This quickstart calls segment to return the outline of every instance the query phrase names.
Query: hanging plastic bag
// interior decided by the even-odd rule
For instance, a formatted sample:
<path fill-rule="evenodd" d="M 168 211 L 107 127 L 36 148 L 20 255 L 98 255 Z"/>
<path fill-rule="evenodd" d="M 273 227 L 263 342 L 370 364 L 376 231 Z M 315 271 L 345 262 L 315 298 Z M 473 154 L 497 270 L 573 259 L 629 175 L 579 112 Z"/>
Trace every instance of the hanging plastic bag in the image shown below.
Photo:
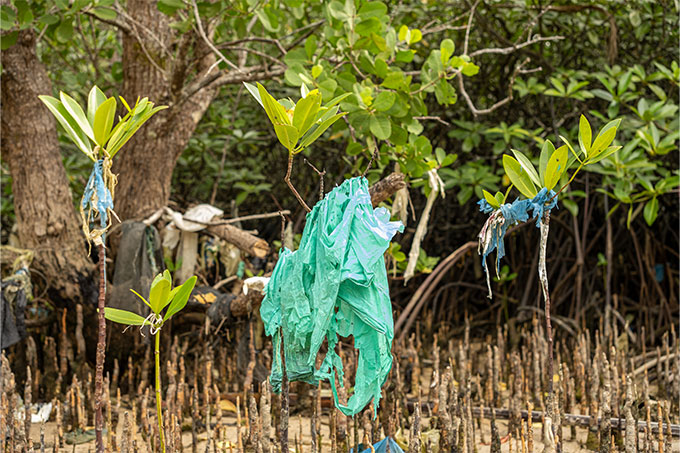
<path fill-rule="evenodd" d="M 367 180 L 362 177 L 348 180 L 328 194 L 308 214 L 299 250 L 282 249 L 279 260 L 265 289 L 265 295 L 260 311 L 267 335 L 274 337 L 274 358 L 271 373 L 271 382 L 275 391 L 280 391 L 282 375 L 280 352 L 280 333 L 283 331 L 287 378 L 291 381 L 302 381 L 316 385 L 319 380 L 328 380 L 331 384 L 336 406 L 345 414 L 350 416 L 360 412 L 372 399 L 377 409 L 383 384 L 392 366 L 391 345 L 393 338 L 393 320 L 384 257 L 391 239 L 397 231 L 404 231 L 401 222 L 391 222 L 387 209 L 372 207 Z M 343 364 L 334 349 L 339 335 L 343 337 L 354 335 L 354 344 L 359 352 L 354 392 L 346 405 L 339 404 L 335 380 L 343 381 Z M 316 368 L 316 358 L 325 338 L 328 343 L 328 350 L 320 367 Z"/>

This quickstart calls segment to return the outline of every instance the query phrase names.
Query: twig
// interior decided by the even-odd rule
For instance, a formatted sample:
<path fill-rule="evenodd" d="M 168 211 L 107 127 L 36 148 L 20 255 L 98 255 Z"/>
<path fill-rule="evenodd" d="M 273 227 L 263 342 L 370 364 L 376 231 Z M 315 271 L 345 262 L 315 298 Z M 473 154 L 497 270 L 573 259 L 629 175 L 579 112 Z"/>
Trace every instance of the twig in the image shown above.
<path fill-rule="evenodd" d="M 225 48 L 232 50 L 237 50 L 254 54 L 266 59 L 270 60 L 275 63 L 283 66 L 285 65 L 282 61 L 275 57 L 265 53 L 247 47 L 237 46 L 228 46 Z"/>
<path fill-rule="evenodd" d="M 299 194 L 291 182 L 290 177 L 292 169 L 293 159 L 293 154 L 289 152 L 289 158 L 288 163 L 287 172 L 284 178 L 284 180 L 296 197 L 299 202 L 308 213 L 312 211 Z"/>
<path fill-rule="evenodd" d="M 206 225 L 220 225 L 237 223 L 243 221 L 263 219 L 268 218 L 277 217 L 282 214 L 289 215 L 291 212 L 288 210 L 274 212 L 261 214 L 255 214 L 237 217 L 235 218 L 222 220 L 214 222 L 206 223 Z M 201 222 L 193 221 L 199 223 Z"/>
<path fill-rule="evenodd" d="M 658 359 L 654 357 L 654 359 L 646 363 L 635 369 L 632 373 L 633 376 L 636 376 L 642 374 L 646 371 L 656 366 Z M 665 355 L 660 358 L 660 361 L 664 361 L 669 360 L 677 356 L 677 353 L 671 353 Z"/>
<path fill-rule="evenodd" d="M 306 30 L 304 34 L 303 34 L 292 42 L 291 44 L 287 46 L 287 50 L 291 50 L 308 37 L 314 32 L 314 30 L 324 23 L 325 23 L 325 20 L 321 20 L 299 29 L 286 36 L 291 36 L 292 34 L 297 33 L 301 31 Z"/>
<path fill-rule="evenodd" d="M 249 68 L 239 69 L 238 73 L 232 71 L 225 73 L 217 72 L 209 76 L 207 74 L 198 80 L 193 82 L 183 89 L 184 93 L 180 100 L 177 104 L 180 105 L 199 91 L 206 87 L 217 88 L 224 85 L 246 82 L 264 80 L 270 79 L 284 74 L 286 67 L 267 68 L 264 64 Z"/>
<path fill-rule="evenodd" d="M 242 72 L 240 68 L 226 59 L 222 53 L 215 46 L 208 37 L 204 31 L 198 8 L 196 0 L 191 0 L 193 8 L 199 34 L 208 46 L 215 54 L 219 59 L 223 61 L 226 65 L 239 72 Z"/>
<path fill-rule="evenodd" d="M 267 38 L 263 37 L 248 37 L 236 40 L 223 43 L 216 47 L 220 48 L 225 47 L 229 47 L 246 42 L 263 42 L 273 44 L 279 49 L 282 55 L 286 55 L 287 52 L 285 48 L 278 39 Z"/>
<path fill-rule="evenodd" d="M 320 178 L 319 200 L 323 199 L 324 195 L 324 177 L 326 173 L 326 170 L 320 171 L 310 162 L 305 158 L 304 159 L 304 163 L 305 163 L 311 167 L 317 174 Z"/>
<path fill-rule="evenodd" d="M 528 56 L 524 61 L 517 66 L 514 71 L 508 86 L 508 96 L 492 105 L 491 107 L 484 109 L 477 109 L 466 90 L 464 85 L 462 72 L 458 75 L 459 89 L 470 109 L 475 117 L 479 115 L 490 113 L 508 103 L 513 99 L 513 94 L 512 89 L 519 71 L 521 71 L 522 67 L 531 60 Z"/>
<path fill-rule="evenodd" d="M 470 14 L 467 25 L 466 30 L 464 44 L 463 55 L 467 55 L 469 40 L 469 36 L 471 28 L 472 21 L 474 16 L 475 10 L 480 1 L 481 0 L 476 0 L 471 9 L 469 14 Z"/>
<path fill-rule="evenodd" d="M 371 157 L 367 166 L 361 176 L 364 177 L 370 169 L 374 160 L 378 157 L 378 149 L 373 136 L 369 136 L 367 139 L 368 146 L 371 151 Z"/>
<path fill-rule="evenodd" d="M 416 116 L 412 118 L 414 119 L 421 120 L 433 120 L 438 122 L 447 126 L 450 126 L 450 123 L 442 119 L 441 117 L 437 116 Z"/>
<path fill-rule="evenodd" d="M 519 44 L 508 47 L 502 48 L 490 48 L 480 49 L 473 52 L 469 55 L 471 58 L 476 56 L 488 54 L 509 54 L 514 52 L 522 48 L 541 42 L 549 41 L 553 41 L 565 39 L 566 38 L 562 36 L 558 36 L 544 37 L 539 36 L 537 37 Z"/>
<path fill-rule="evenodd" d="M 126 33 L 130 33 L 131 29 L 129 25 L 125 23 L 115 19 L 104 19 L 100 17 L 95 15 L 93 12 L 88 10 L 83 12 L 90 17 L 94 18 L 99 21 L 113 26 L 118 28 Z M 98 8 L 104 8 L 106 7 L 98 6 Z M 44 30 L 48 27 L 44 27 L 46 28 L 42 30 Z M 112 8 L 107 8 L 110 9 Z"/>

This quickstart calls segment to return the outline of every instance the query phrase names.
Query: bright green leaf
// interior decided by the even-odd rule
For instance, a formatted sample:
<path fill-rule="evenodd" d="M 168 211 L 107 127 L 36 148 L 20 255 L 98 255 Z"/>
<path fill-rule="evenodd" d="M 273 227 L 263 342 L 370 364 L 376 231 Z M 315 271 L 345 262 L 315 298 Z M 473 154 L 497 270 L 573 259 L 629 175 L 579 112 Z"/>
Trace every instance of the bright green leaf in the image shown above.
<path fill-rule="evenodd" d="M 500 205 L 498 201 L 492 194 L 485 190 L 482 190 L 484 198 L 491 207 L 495 209 L 499 209 Z"/>
<path fill-rule="evenodd" d="M 453 54 L 455 50 L 455 45 L 452 40 L 447 38 L 442 41 L 440 45 L 440 56 L 443 67 L 447 65 L 450 58 Z"/>
<path fill-rule="evenodd" d="M 598 136 L 593 143 L 590 151 L 593 156 L 597 155 L 600 152 L 605 149 L 611 144 L 615 137 L 617 130 L 614 126 L 601 133 Z"/>
<path fill-rule="evenodd" d="M 537 193 L 536 188 L 528 174 L 521 166 L 519 162 L 513 157 L 507 154 L 503 156 L 503 166 L 506 174 L 512 183 L 522 194 L 528 198 L 533 198 Z"/>
<path fill-rule="evenodd" d="M 197 278 L 196 276 L 192 276 L 183 284 L 179 287 L 174 289 L 177 290 L 173 298 L 164 317 L 166 321 L 172 317 L 175 314 L 183 309 L 186 305 L 191 293 L 194 288 Z"/>
<path fill-rule="evenodd" d="M 247 82 L 243 82 L 243 84 L 249 92 L 257 101 L 264 109 L 264 105 L 261 99 L 259 91 L 257 87 Z"/>
<path fill-rule="evenodd" d="M 91 144 L 77 123 L 59 100 L 50 96 L 42 95 L 39 97 L 52 113 L 76 145 L 89 157 L 94 160 Z"/>
<path fill-rule="evenodd" d="M 60 92 L 60 98 L 63 105 L 72 117 L 77 123 L 80 128 L 91 140 L 95 141 L 94 134 L 90 123 L 80 105 L 72 98 L 63 92 Z"/>
<path fill-rule="evenodd" d="M 97 86 L 93 86 L 88 95 L 87 114 L 87 118 L 91 125 L 94 125 L 95 114 L 97 110 L 102 103 L 107 100 L 106 96 Z"/>
<path fill-rule="evenodd" d="M 139 297 L 145 304 L 146 305 L 150 308 L 151 308 L 151 306 L 149 302 L 143 297 L 133 289 L 130 289 L 130 291 Z"/>
<path fill-rule="evenodd" d="M 347 113 L 343 112 L 335 115 L 327 119 L 320 124 L 315 128 L 311 128 L 306 135 L 302 139 L 300 144 L 298 148 L 300 151 L 308 146 L 324 133 L 326 129 L 327 129 L 339 119 Z"/>
<path fill-rule="evenodd" d="M 572 153 L 579 162 L 583 162 L 582 161 L 570 143 L 564 136 L 560 135 L 559 134 L 560 139 L 565 143 L 568 148 L 568 150 L 572 152 Z"/>
<path fill-rule="evenodd" d="M 545 186 L 548 190 L 552 190 L 559 181 L 567 166 L 568 154 L 568 147 L 564 145 L 555 150 L 555 151 L 550 157 L 546 167 L 545 178 Z"/>
<path fill-rule="evenodd" d="M 109 8 L 99 7 L 94 7 L 91 11 L 96 17 L 102 20 L 106 20 L 111 21 L 117 19 L 117 14 L 115 10 Z"/>
<path fill-rule="evenodd" d="M 422 32 L 418 29 L 411 29 L 410 32 L 410 37 L 408 41 L 409 45 L 414 44 L 422 40 Z"/>
<path fill-rule="evenodd" d="M 381 140 L 385 140 L 389 138 L 391 133 L 391 126 L 389 118 L 387 116 L 380 114 L 371 116 L 369 124 L 371 133 L 377 138 Z"/>
<path fill-rule="evenodd" d="M 541 152 L 539 160 L 539 178 L 541 182 L 540 186 L 545 186 L 545 172 L 549 158 L 553 154 L 555 150 L 554 146 L 550 140 L 546 140 L 542 146 Z"/>
<path fill-rule="evenodd" d="M 587 164 L 594 164 L 603 160 L 610 156 L 623 147 L 619 146 L 611 146 L 596 155 L 595 156 L 594 154 L 592 158 L 588 159 Z"/>
<path fill-rule="evenodd" d="M 401 41 L 407 41 L 407 40 L 410 36 L 408 27 L 406 25 L 402 25 L 399 30 L 398 35 L 398 39 Z"/>
<path fill-rule="evenodd" d="M 314 122 L 321 103 L 321 95 L 318 90 L 314 90 L 309 92 L 306 97 L 300 99 L 295 106 L 293 118 L 293 125 L 297 130 L 298 136 L 304 135 Z"/>
<path fill-rule="evenodd" d="M 539 176 L 529 158 L 527 158 L 524 154 L 519 151 L 513 149 L 511 150 L 515 157 L 517 159 L 521 166 L 527 173 L 535 185 L 540 187 L 541 185 Z"/>
<path fill-rule="evenodd" d="M 391 91 L 381 91 L 377 96 L 372 105 L 375 110 L 383 112 L 389 110 L 395 102 L 396 98 L 396 94 Z"/>
<path fill-rule="evenodd" d="M 584 115 L 581 115 L 579 122 L 579 143 L 582 150 L 587 157 L 591 149 L 592 139 L 592 133 L 590 125 L 588 121 Z"/>
<path fill-rule="evenodd" d="M 105 318 L 111 321 L 122 324 L 127 325 L 140 325 L 148 324 L 143 317 L 135 313 L 130 312 L 125 310 L 118 309 L 110 307 L 105 307 L 104 312 Z"/>
<path fill-rule="evenodd" d="M 277 137 L 282 145 L 289 150 L 290 153 L 293 153 L 297 143 L 299 137 L 298 130 L 294 126 L 285 124 L 274 124 L 275 134 L 276 132 Z"/>
<path fill-rule="evenodd" d="M 93 126 L 95 141 L 100 147 L 104 147 L 105 144 L 110 135 L 115 115 L 116 105 L 116 101 L 114 97 L 111 97 L 99 106 L 94 117 Z"/>
<path fill-rule="evenodd" d="M 648 226 L 652 225 L 656 219 L 658 215 L 659 205 L 658 200 L 656 196 L 655 196 L 645 204 L 643 215 Z"/>
<path fill-rule="evenodd" d="M 164 278 L 158 279 L 158 275 L 152 284 L 149 298 L 149 302 L 151 309 L 154 313 L 159 314 L 168 298 L 170 291 L 171 283 Z"/>

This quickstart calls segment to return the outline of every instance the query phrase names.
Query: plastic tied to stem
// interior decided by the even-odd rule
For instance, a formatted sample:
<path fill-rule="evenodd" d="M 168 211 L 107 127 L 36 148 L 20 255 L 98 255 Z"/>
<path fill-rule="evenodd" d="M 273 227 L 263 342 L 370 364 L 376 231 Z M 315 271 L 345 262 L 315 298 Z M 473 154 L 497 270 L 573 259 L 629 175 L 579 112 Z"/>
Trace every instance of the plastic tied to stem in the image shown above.
<path fill-rule="evenodd" d="M 275 392 L 280 392 L 282 379 L 281 354 L 281 331 L 283 335 L 287 377 L 289 381 L 302 381 L 315 385 L 322 379 L 330 382 L 336 407 L 348 416 L 358 414 L 372 399 L 377 411 L 381 394 L 381 388 L 392 366 L 391 344 L 394 334 L 392 311 L 384 255 L 393 236 L 404 228 L 401 222 L 392 222 L 386 208 L 372 208 L 367 179 L 361 177 L 348 180 L 325 196 L 308 215 L 298 251 L 283 249 L 265 290 L 265 295 L 260 311 L 267 335 L 273 336 L 274 349 L 271 380 Z M 338 401 L 336 379 L 343 384 L 343 364 L 335 349 L 339 336 L 345 337 L 354 336 L 354 347 L 359 351 L 354 390 L 346 405 Z M 325 339 L 327 343 L 327 351 L 317 369 L 317 356 Z"/>
<path fill-rule="evenodd" d="M 80 207 L 80 211 L 82 222 L 82 227 L 88 241 L 92 241 L 96 244 L 102 243 L 102 237 L 107 229 L 110 225 L 110 219 L 109 214 L 115 216 L 113 200 L 113 193 L 116 183 L 116 177 L 111 171 L 111 161 L 108 157 L 96 161 L 85 188 Z M 93 211 L 99 212 L 100 222 L 100 228 L 91 230 L 90 223 L 93 218 Z"/>
<path fill-rule="evenodd" d="M 404 451 L 398 443 L 391 437 L 387 437 L 374 444 L 373 443 L 373 448 L 360 444 L 357 450 L 361 453 L 371 453 L 372 451 L 375 453 L 387 453 L 389 445 L 389 453 L 404 453 Z M 354 453 L 354 448 L 350 448 L 350 453 Z"/>
<path fill-rule="evenodd" d="M 496 275 L 499 276 L 499 267 L 501 259 L 505 256 L 504 237 L 509 227 L 516 224 L 527 221 L 531 218 L 536 218 L 536 226 L 539 227 L 544 215 L 557 205 L 556 193 L 543 188 L 533 199 L 521 199 L 517 198 L 514 202 L 501 205 L 499 209 L 495 209 L 484 199 L 477 201 L 481 212 L 491 214 L 478 235 L 478 252 L 482 257 L 482 263 L 486 276 L 488 291 L 488 297 L 492 299 L 492 293 L 489 273 L 486 261 L 487 256 L 494 250 L 498 250 L 495 265 Z"/>

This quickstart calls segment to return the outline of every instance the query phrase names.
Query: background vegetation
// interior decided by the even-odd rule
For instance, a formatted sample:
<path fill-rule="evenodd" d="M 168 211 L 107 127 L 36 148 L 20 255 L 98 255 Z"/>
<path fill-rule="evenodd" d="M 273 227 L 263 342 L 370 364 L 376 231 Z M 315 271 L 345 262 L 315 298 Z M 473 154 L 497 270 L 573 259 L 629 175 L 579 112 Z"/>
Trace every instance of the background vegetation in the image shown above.
<path fill-rule="evenodd" d="M 403 261 L 430 189 L 423 172 L 436 167 L 445 185 L 446 198 L 435 201 L 417 270 L 427 274 L 441 258 L 475 237 L 485 218 L 475 203 L 483 191 L 506 190 L 499 156 L 513 147 L 537 159 L 543 141 L 578 143 L 578 116 L 585 114 L 597 130 L 613 118 L 623 118 L 615 143 L 624 149 L 574 180 L 554 218 L 549 267 L 556 312 L 578 324 L 591 323 L 614 294 L 619 313 L 645 325 L 649 334 L 677 318 L 678 246 L 678 89 L 679 85 L 677 5 L 670 1 L 616 1 L 583 3 L 530 1 L 426 2 L 307 2 L 302 0 L 186 2 L 179 0 L 158 0 L 157 5 L 181 39 L 200 41 L 201 26 L 225 58 L 215 63 L 223 74 L 247 54 L 250 65 L 264 65 L 274 71 L 264 84 L 275 97 L 298 99 L 301 83 L 321 90 L 325 102 L 343 91 L 354 94 L 340 105 L 349 114 L 302 155 L 325 173 L 325 189 L 365 171 L 372 154 L 371 141 L 375 138 L 380 154 L 366 175 L 372 183 L 399 166 L 410 182 L 409 226 L 391 249 L 391 260 Z M 221 85 L 191 136 L 172 174 L 171 203 L 180 208 L 207 201 L 235 215 L 295 208 L 291 218 L 295 234 L 302 231 L 304 214 L 283 182 L 286 157 L 262 111 L 240 83 Z M 54 88 L 86 97 L 88 87 L 96 83 L 107 95 L 123 93 L 121 22 L 127 21 L 126 6 L 112 0 L 36 2 L 16 1 L 2 7 L 3 49 L 11 45 L 19 29 L 35 28 L 39 57 L 46 66 Z M 455 304 L 461 310 L 445 310 L 441 321 L 457 324 L 461 313 L 497 313 L 499 317 L 526 319 L 540 297 L 534 267 L 538 230 L 526 228 L 508 239 L 508 254 L 494 301 L 486 301 L 480 261 L 475 255 L 455 266 L 433 299 L 435 311 Z M 63 157 L 74 201 L 80 199 L 89 171 L 89 161 L 61 134 Z M 2 161 L 2 241 L 8 242 L 14 222 L 12 180 L 6 161 Z M 294 185 L 311 204 L 318 195 L 319 176 L 299 158 L 293 172 Z M 164 69 L 183 59 L 190 69 L 203 55 L 187 53 L 176 42 L 165 56 L 150 48 L 148 57 Z M 403 288 L 397 274 L 392 288 L 395 307 L 403 306 L 424 277 L 417 277 Z M 271 242 L 279 239 L 279 221 L 258 223 L 259 235 Z M 185 88 L 202 81 L 197 74 L 185 80 Z M 169 99 L 151 99 L 160 105 Z"/>

